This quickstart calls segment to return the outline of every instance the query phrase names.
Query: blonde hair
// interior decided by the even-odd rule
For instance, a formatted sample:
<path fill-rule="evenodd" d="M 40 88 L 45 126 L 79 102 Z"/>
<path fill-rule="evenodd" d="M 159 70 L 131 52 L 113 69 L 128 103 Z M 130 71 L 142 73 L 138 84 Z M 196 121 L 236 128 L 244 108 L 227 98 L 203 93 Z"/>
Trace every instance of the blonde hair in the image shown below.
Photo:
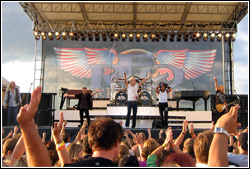
<path fill-rule="evenodd" d="M 15 82 L 16 81 L 11 81 L 8 85 L 6 91 L 9 91 L 11 87 L 11 83 L 13 83 L 14 82 L 15 84 Z M 16 84 L 15 85 L 15 88 L 17 88 Z"/>
<path fill-rule="evenodd" d="M 151 138 L 147 140 L 144 142 L 144 143 L 142 151 L 142 157 L 146 159 L 147 159 L 148 156 L 156 149 L 160 146 L 155 139 Z"/>
<path fill-rule="evenodd" d="M 67 150 L 71 160 L 73 160 L 78 159 L 79 153 L 83 150 L 83 146 L 75 143 L 70 144 L 67 148 Z"/>

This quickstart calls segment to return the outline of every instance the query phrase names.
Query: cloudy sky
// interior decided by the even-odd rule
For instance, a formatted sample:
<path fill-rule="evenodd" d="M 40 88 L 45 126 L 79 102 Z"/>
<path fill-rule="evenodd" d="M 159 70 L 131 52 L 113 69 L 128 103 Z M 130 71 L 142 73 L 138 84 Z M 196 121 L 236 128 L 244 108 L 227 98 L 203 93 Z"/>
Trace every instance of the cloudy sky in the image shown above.
<path fill-rule="evenodd" d="M 30 19 L 19 4 L 18 2 L 2 2 L 1 33 L 2 46 L 1 55 L 1 76 L 10 81 L 15 81 L 20 88 L 21 92 L 29 92 L 30 85 L 33 83 L 34 75 L 35 41 L 32 29 L 32 23 Z M 249 36 L 248 13 L 243 20 L 238 24 L 238 28 L 237 39 L 234 43 L 234 66 L 235 88 L 238 94 L 248 94 L 249 68 L 249 63 L 248 59 L 249 55 Z"/>

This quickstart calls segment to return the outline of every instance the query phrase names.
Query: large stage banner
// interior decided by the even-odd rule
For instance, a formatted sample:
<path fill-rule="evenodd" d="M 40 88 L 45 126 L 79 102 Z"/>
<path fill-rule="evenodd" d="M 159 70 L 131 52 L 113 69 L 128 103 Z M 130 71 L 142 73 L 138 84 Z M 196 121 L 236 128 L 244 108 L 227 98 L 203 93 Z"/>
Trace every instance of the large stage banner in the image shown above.
<path fill-rule="evenodd" d="M 198 41 L 200 42 L 171 42 L 167 41 L 153 42 L 149 41 L 147 42 L 139 41 L 141 42 L 120 41 L 110 41 L 109 39 L 106 41 L 73 41 L 69 39 L 67 40 L 55 40 L 51 41 L 47 40 L 43 42 L 43 53 L 45 57 L 44 88 L 44 92 L 54 92 L 58 93 L 61 87 L 71 89 L 80 89 L 84 86 L 94 90 L 101 89 L 102 93 L 97 96 L 100 98 L 112 98 L 112 91 L 116 88 L 125 89 L 123 78 L 123 73 L 127 73 L 127 77 L 136 76 L 139 80 L 145 78 L 150 71 L 153 75 L 142 88 L 149 92 L 153 100 L 156 100 L 154 89 L 161 81 L 170 85 L 175 91 L 182 90 L 209 90 L 211 94 L 215 94 L 214 83 L 214 77 L 216 76 L 219 84 L 223 84 L 223 55 L 222 42 Z"/>

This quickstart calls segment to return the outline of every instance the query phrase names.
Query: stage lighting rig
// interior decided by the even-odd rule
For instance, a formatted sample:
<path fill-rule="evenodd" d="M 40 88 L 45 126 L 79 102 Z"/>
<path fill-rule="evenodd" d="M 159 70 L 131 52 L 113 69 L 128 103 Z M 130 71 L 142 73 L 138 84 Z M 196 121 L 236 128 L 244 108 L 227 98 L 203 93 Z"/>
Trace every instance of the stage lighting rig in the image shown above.
<path fill-rule="evenodd" d="M 81 40 L 84 41 L 86 40 L 86 35 L 83 31 L 80 35 L 81 36 Z"/>
<path fill-rule="evenodd" d="M 215 33 L 211 33 L 210 37 L 210 41 L 212 41 L 213 42 L 215 37 Z"/>
<path fill-rule="evenodd" d="M 168 40 L 167 39 L 167 32 L 165 32 L 164 34 L 163 32 L 162 39 L 164 41 Z"/>
<path fill-rule="evenodd" d="M 146 42 L 148 41 L 148 34 L 146 32 L 143 36 L 143 41 Z"/>
<path fill-rule="evenodd" d="M 45 36 L 45 32 L 41 32 L 41 36 Z"/>
<path fill-rule="evenodd" d="M 114 38 L 117 42 L 120 38 L 120 37 L 119 33 L 115 33 L 114 36 Z"/>
<path fill-rule="evenodd" d="M 38 35 L 34 37 L 36 38 L 34 39 L 39 40 L 40 38 L 40 36 Z"/>
<path fill-rule="evenodd" d="M 170 42 L 172 42 L 174 41 L 175 34 L 173 31 L 170 35 L 170 40 L 169 38 Z"/>
<path fill-rule="evenodd" d="M 236 33 L 233 33 L 232 36 L 232 41 L 234 42 L 236 39 L 236 35 L 237 37 Z"/>
<path fill-rule="evenodd" d="M 35 37 L 36 36 L 39 34 L 38 31 L 36 31 L 33 33 Z"/>
<path fill-rule="evenodd" d="M 42 36 L 43 41 L 44 40 L 48 39 L 47 38 L 46 35 Z"/>
<path fill-rule="evenodd" d="M 55 32 L 55 36 L 59 36 L 61 34 L 59 32 Z"/>
<path fill-rule="evenodd" d="M 90 41 L 94 40 L 93 39 L 93 33 L 92 32 L 88 32 L 87 34 L 89 42 Z"/>
<path fill-rule="evenodd" d="M 230 36 L 229 32 L 228 34 L 227 32 L 224 37 L 224 41 L 228 41 L 228 40 Z"/>
<path fill-rule="evenodd" d="M 124 41 L 128 38 L 127 37 L 126 33 L 122 33 L 121 38 L 122 36 L 122 41 Z"/>
<path fill-rule="evenodd" d="M 100 37 L 99 32 L 95 32 L 95 40 L 98 41 L 100 40 Z"/>
<path fill-rule="evenodd" d="M 217 41 L 221 41 L 222 35 L 220 32 L 217 36 Z"/>
<path fill-rule="evenodd" d="M 102 37 L 103 41 L 107 41 L 107 34 L 106 33 L 102 33 Z"/>
<path fill-rule="evenodd" d="M 129 41 L 133 41 L 133 36 L 134 36 L 132 32 L 130 33 L 129 34 Z"/>
<path fill-rule="evenodd" d="M 180 42 L 182 37 L 182 33 L 179 32 L 177 35 L 176 39 L 179 43 Z"/>
<path fill-rule="evenodd" d="M 136 35 L 136 41 L 139 42 L 140 42 L 140 39 L 141 35 L 142 34 L 138 33 Z"/>
<path fill-rule="evenodd" d="M 114 34 L 115 33 L 111 32 L 110 31 L 109 36 L 110 41 L 114 41 Z"/>
<path fill-rule="evenodd" d="M 183 36 L 184 42 L 188 42 L 189 37 L 189 33 L 185 32 Z"/>
<path fill-rule="evenodd" d="M 56 36 L 56 39 L 59 40 L 60 40 L 60 36 Z"/>
<path fill-rule="evenodd" d="M 203 41 L 207 41 L 208 39 L 208 34 L 207 33 L 203 33 Z"/>

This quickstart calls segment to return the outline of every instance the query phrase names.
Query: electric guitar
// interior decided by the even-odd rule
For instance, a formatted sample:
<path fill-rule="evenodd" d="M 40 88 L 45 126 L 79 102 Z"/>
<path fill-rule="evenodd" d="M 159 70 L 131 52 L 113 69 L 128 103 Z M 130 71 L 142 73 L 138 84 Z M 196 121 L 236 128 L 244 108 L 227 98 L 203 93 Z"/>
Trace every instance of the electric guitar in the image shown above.
<path fill-rule="evenodd" d="M 239 104 L 240 100 L 238 97 L 235 101 L 228 104 L 218 104 L 216 105 L 216 109 L 219 113 L 223 112 L 226 107 L 232 105 Z"/>

